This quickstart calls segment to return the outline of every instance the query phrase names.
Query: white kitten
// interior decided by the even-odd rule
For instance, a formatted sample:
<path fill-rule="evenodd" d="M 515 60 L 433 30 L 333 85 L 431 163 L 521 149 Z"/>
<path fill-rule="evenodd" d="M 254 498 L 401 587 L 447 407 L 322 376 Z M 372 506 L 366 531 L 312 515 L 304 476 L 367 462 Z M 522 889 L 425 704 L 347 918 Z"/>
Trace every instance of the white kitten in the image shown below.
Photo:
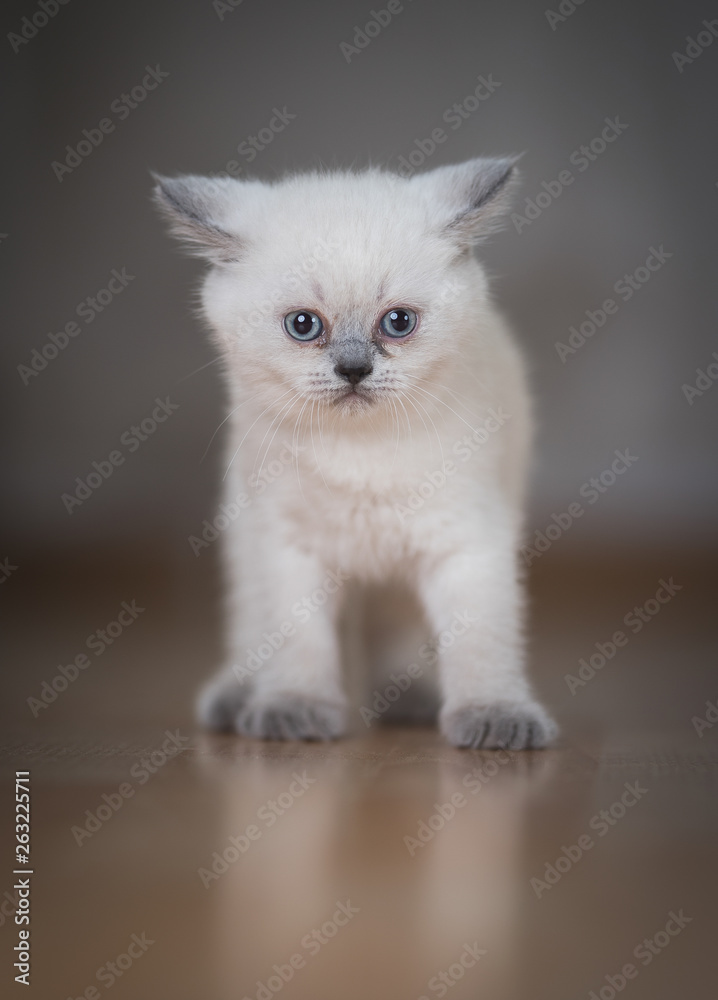
<path fill-rule="evenodd" d="M 439 649 L 440 729 L 454 746 L 543 747 L 554 735 L 556 727 L 533 697 L 523 666 L 522 593 L 516 566 L 531 420 L 522 364 L 513 341 L 489 300 L 486 276 L 470 250 L 504 211 L 515 168 L 513 159 L 479 159 L 407 179 L 379 171 L 294 176 L 273 184 L 201 177 L 158 178 L 156 197 L 178 236 L 212 264 L 203 284 L 202 307 L 227 370 L 231 409 L 225 501 L 243 509 L 222 534 L 228 587 L 228 665 L 201 694 L 198 711 L 204 724 L 265 738 L 327 739 L 342 735 L 346 720 L 337 622 L 347 579 L 414 589 Z M 265 469 L 283 470 L 268 486 Z"/>

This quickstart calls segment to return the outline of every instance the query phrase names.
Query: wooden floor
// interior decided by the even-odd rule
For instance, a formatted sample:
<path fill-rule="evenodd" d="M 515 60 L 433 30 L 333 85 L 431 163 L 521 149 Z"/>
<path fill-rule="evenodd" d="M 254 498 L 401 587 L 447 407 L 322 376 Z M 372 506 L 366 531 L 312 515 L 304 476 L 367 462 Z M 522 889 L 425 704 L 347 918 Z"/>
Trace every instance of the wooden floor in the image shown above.
<path fill-rule="evenodd" d="M 666 557 L 635 562 L 555 560 L 534 575 L 535 674 L 543 697 L 562 722 L 564 734 L 557 749 L 523 754 L 453 750 L 431 729 L 365 728 L 358 715 L 354 736 L 332 745 L 263 743 L 197 733 L 188 713 L 192 691 L 216 655 L 217 631 L 211 566 L 203 583 L 163 564 L 142 568 L 121 559 L 83 567 L 31 566 L 4 587 L 14 649 L 3 705 L 0 920 L 2 995 L 96 1000 L 110 989 L 113 1000 L 269 1000 L 408 1000 L 447 996 L 452 1000 L 608 1000 L 619 993 L 633 1000 L 707 1000 L 718 995 L 716 898 L 718 886 L 718 724 L 697 733 L 695 722 L 718 697 L 715 664 L 715 575 L 708 560 Z M 32 987 L 14 985 L 11 953 L 18 936 L 11 914 L 14 846 L 10 834 L 14 771 L 32 771 Z M 684 588 L 586 684 L 572 695 L 564 677 L 608 640 L 632 607 L 642 605 L 670 573 Z M 26 702 L 85 646 L 85 638 L 134 598 L 145 611 L 35 719 Z"/>

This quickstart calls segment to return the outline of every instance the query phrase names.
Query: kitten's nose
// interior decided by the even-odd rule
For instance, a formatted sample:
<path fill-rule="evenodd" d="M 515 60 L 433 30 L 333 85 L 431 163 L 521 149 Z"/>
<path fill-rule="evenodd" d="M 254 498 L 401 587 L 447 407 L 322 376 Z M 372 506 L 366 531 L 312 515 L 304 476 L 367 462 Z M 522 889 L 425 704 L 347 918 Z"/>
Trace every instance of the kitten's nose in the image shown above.
<path fill-rule="evenodd" d="M 359 365 L 346 365 L 339 362 L 335 367 L 335 372 L 339 375 L 347 379 L 351 385 L 355 385 L 372 372 L 373 366 L 369 361 Z"/>

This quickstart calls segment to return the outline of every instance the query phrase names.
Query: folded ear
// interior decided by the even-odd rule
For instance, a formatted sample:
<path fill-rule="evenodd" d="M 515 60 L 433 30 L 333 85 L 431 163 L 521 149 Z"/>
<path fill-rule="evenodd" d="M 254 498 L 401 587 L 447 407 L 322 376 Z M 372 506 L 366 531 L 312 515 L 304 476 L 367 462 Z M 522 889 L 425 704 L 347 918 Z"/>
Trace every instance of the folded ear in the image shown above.
<path fill-rule="evenodd" d="M 468 246 L 483 239 L 499 228 L 502 217 L 508 209 L 512 191 L 518 179 L 517 164 L 519 156 L 508 156 L 496 158 L 477 158 L 461 164 L 439 167 L 425 174 L 416 176 L 411 182 L 422 185 L 431 201 L 437 223 L 447 234 L 455 238 L 460 244 Z"/>
<path fill-rule="evenodd" d="M 168 178 L 153 174 L 156 184 L 153 193 L 154 199 L 162 214 L 169 220 L 171 233 L 183 242 L 188 252 L 217 264 L 226 263 L 238 260 L 242 256 L 243 240 L 239 233 L 231 232 L 231 219 L 238 189 L 241 183 L 231 178 L 213 178 L 191 175 Z"/>

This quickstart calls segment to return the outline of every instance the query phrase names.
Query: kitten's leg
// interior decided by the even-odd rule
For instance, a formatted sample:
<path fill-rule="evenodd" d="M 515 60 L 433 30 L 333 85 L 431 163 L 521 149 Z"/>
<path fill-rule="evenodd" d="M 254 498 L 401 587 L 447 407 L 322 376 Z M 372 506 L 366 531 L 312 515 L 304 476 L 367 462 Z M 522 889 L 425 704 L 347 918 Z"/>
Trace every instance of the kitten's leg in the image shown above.
<path fill-rule="evenodd" d="M 340 656 L 335 622 L 343 576 L 326 571 L 314 557 L 291 547 L 283 548 L 252 556 L 252 582 L 245 581 L 234 601 L 238 606 L 238 620 L 232 623 L 234 659 L 201 693 L 198 705 L 201 722 L 213 728 L 232 729 L 251 737 L 275 739 L 332 739 L 344 733 L 346 708 L 340 680 Z"/>
<path fill-rule="evenodd" d="M 468 544 L 464 551 L 444 558 L 420 584 L 427 614 L 437 635 L 440 652 L 439 671 L 443 703 L 440 715 L 440 730 L 451 744 L 463 747 L 505 747 L 516 749 L 544 747 L 557 734 L 556 726 L 533 695 L 523 666 L 522 595 L 516 572 L 516 558 L 513 548 L 488 543 L 481 546 Z"/>

